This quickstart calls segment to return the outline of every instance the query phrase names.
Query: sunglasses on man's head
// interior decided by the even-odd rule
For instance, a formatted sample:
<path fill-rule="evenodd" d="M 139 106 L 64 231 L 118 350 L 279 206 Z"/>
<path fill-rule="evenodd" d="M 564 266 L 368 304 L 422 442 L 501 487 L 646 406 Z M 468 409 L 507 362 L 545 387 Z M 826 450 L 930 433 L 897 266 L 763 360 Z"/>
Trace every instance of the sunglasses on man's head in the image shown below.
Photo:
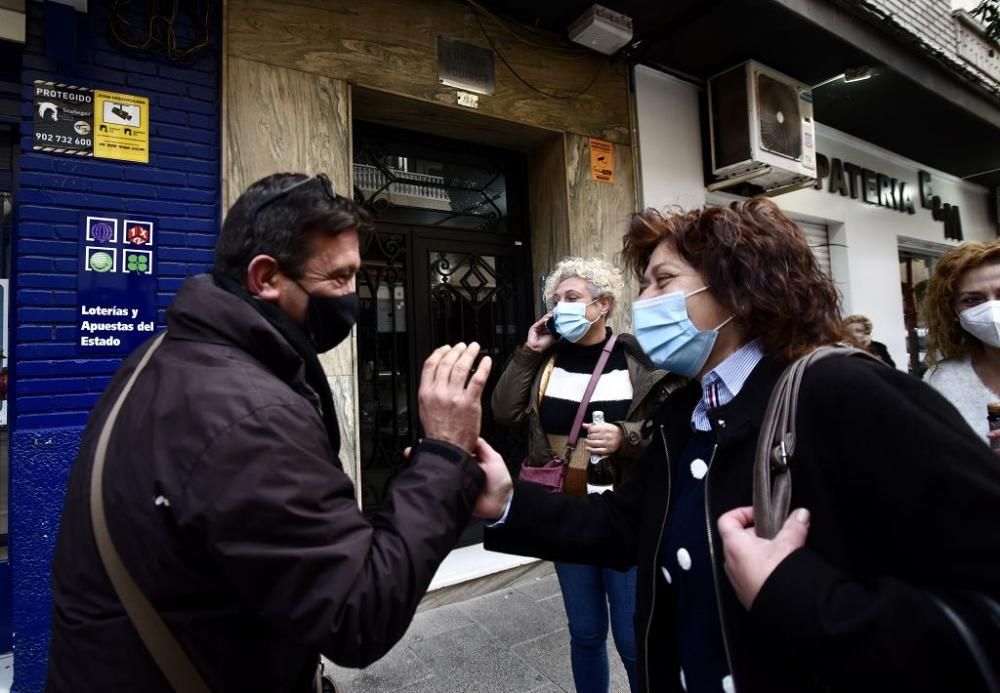
<path fill-rule="evenodd" d="M 328 176 L 324 173 L 317 173 L 317 174 L 307 177 L 269 195 L 255 205 L 250 213 L 251 218 L 254 222 L 257 216 L 263 208 L 275 201 L 288 195 L 294 191 L 314 181 L 319 181 L 323 187 L 328 197 L 333 201 L 337 201 L 337 196 L 333 185 Z"/>

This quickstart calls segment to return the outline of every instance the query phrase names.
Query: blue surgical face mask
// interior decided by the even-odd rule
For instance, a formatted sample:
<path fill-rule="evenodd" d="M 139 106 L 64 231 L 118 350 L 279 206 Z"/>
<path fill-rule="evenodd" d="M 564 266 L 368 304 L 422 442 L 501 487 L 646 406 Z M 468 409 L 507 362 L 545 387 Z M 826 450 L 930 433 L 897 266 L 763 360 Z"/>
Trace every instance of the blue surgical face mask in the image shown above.
<path fill-rule="evenodd" d="M 710 356 L 720 329 L 734 318 L 729 318 L 713 330 L 700 330 L 691 322 L 686 307 L 686 298 L 706 290 L 707 286 L 687 294 L 680 292 L 671 293 L 633 303 L 633 330 L 639 344 L 654 364 L 670 372 L 692 378 L 699 373 Z"/>
<path fill-rule="evenodd" d="M 593 321 L 589 321 L 586 316 L 586 308 L 597 300 L 588 303 L 570 302 L 558 302 L 553 311 L 554 326 L 560 336 L 570 342 L 575 343 L 580 341 L 589 330 L 591 326 L 601 318 L 603 314 Z"/>

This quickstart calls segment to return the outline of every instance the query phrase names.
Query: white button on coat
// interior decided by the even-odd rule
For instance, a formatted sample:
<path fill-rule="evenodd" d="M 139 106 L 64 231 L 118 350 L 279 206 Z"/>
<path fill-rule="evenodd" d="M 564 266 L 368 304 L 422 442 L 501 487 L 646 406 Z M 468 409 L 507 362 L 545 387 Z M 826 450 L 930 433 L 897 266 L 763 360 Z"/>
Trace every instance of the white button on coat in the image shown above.
<path fill-rule="evenodd" d="M 665 566 L 661 566 L 661 571 L 665 579 L 668 584 L 672 584 L 672 577 L 668 570 Z"/>
<path fill-rule="evenodd" d="M 692 562 L 691 557 L 688 551 L 684 548 L 680 548 L 677 552 L 677 557 L 678 563 L 682 569 L 686 571 L 691 569 Z"/>
<path fill-rule="evenodd" d="M 697 458 L 690 465 L 690 472 L 695 479 L 703 479 L 708 471 L 708 465 L 703 459 Z"/>
<path fill-rule="evenodd" d="M 683 669 L 681 669 L 680 672 L 680 680 L 683 690 L 685 691 L 687 690 L 686 685 L 686 680 L 685 675 Z"/>
<path fill-rule="evenodd" d="M 728 675 L 723 678 L 722 683 L 722 689 L 724 693 L 736 693 L 736 689 L 734 683 L 732 675 Z"/>

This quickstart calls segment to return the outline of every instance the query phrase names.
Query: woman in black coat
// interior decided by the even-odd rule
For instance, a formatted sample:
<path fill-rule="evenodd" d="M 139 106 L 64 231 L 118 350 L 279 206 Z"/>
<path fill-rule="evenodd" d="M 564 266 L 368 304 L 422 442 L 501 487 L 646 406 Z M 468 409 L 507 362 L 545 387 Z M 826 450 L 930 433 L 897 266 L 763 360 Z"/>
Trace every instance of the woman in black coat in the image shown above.
<path fill-rule="evenodd" d="M 896 364 L 892 359 L 885 344 L 872 339 L 873 322 L 867 317 L 860 314 L 855 314 L 844 319 L 843 323 L 848 336 L 862 349 L 867 351 L 878 358 L 891 367 L 895 368 Z"/>
<path fill-rule="evenodd" d="M 1000 596 L 1000 465 L 949 403 L 918 380 L 866 358 L 830 358 L 807 370 L 799 396 L 796 451 L 791 463 L 793 513 L 773 541 L 757 537 L 752 526 L 752 470 L 758 432 L 773 385 L 788 363 L 818 346 L 842 340 L 837 292 L 818 268 L 802 233 L 770 200 L 756 199 L 720 208 L 662 215 L 650 210 L 634 216 L 625 237 L 624 258 L 640 277 L 643 289 L 633 309 L 635 336 L 657 366 L 693 378 L 688 386 L 671 393 L 645 432 L 653 438 L 632 480 L 613 492 L 585 498 L 547 495 L 540 487 L 511 481 L 502 461 L 483 440 L 477 453 L 488 478 L 481 507 L 500 522 L 487 531 L 486 548 L 558 560 L 588 562 L 622 568 L 638 564 L 636 624 L 640 671 L 645 691 L 738 691 L 742 693 L 805 693 L 811 691 L 985 691 L 985 678 L 948 613 L 959 618 L 981 647 L 981 663 L 997 667 L 1000 625 L 989 610 Z"/>

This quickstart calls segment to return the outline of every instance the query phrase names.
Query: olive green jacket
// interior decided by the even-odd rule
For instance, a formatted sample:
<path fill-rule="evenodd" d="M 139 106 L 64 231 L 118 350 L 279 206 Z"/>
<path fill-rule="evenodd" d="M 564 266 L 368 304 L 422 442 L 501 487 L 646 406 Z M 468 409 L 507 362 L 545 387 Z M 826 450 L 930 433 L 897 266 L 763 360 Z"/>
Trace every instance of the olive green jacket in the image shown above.
<path fill-rule="evenodd" d="M 495 388 L 492 397 L 492 409 L 496 422 L 509 426 L 527 418 L 529 452 L 527 464 L 539 467 L 554 454 L 563 455 L 565 450 L 553 451 L 541 424 L 539 391 L 545 364 L 557 356 L 558 346 L 541 353 L 535 352 L 519 347 L 510 359 Z M 628 477 L 632 463 L 638 458 L 649 442 L 648 431 L 643 432 L 643 424 L 669 393 L 685 383 L 685 379 L 654 367 L 631 334 L 619 334 L 618 341 L 625 350 L 627 364 L 633 391 L 633 398 L 624 421 L 607 422 L 620 426 L 624 436 L 621 450 L 614 456 L 620 482 Z"/>

